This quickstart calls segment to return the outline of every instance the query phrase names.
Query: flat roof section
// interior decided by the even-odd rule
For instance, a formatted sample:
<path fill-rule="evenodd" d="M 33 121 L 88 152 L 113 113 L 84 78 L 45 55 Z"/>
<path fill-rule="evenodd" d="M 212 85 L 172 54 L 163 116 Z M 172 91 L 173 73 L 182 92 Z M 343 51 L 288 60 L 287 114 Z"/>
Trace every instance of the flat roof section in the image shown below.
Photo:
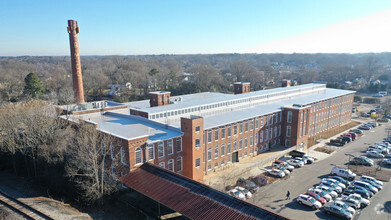
<path fill-rule="evenodd" d="M 182 136 L 184 134 L 179 129 L 153 121 L 151 121 L 142 117 L 138 116 L 127 115 L 119 113 L 107 112 L 103 114 L 95 114 L 85 115 L 79 118 L 97 125 L 99 130 L 117 137 L 127 140 L 142 138 L 148 136 L 148 142 L 150 143 Z"/>
<path fill-rule="evenodd" d="M 276 213 L 238 199 L 209 187 L 208 186 L 183 176 L 159 167 L 148 163 L 143 163 L 140 167 L 120 178 L 119 181 L 138 192 L 174 210 L 191 219 L 199 220 L 210 219 L 220 220 L 233 219 L 247 220 L 259 219 L 268 220 L 289 219 Z"/>

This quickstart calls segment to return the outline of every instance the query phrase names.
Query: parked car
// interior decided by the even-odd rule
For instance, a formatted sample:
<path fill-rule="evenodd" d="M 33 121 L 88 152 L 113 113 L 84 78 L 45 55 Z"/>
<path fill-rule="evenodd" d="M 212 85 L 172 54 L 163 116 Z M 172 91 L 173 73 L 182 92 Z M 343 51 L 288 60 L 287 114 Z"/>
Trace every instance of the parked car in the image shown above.
<path fill-rule="evenodd" d="M 346 197 L 343 198 L 341 197 L 338 198 L 334 201 L 340 201 L 345 203 L 351 207 L 355 210 L 359 209 L 360 207 L 360 202 L 354 199 Z"/>
<path fill-rule="evenodd" d="M 305 155 L 307 155 L 303 152 L 295 150 L 293 150 L 289 152 L 289 155 L 293 157 L 300 157 L 300 158 L 304 156 Z"/>
<path fill-rule="evenodd" d="M 338 193 L 330 188 L 326 186 L 320 185 L 316 186 L 316 189 L 319 189 L 324 191 L 333 198 L 336 198 L 338 195 Z"/>
<path fill-rule="evenodd" d="M 382 160 L 382 163 L 387 165 L 391 165 L 391 158 L 386 158 Z"/>
<path fill-rule="evenodd" d="M 347 137 L 351 138 L 352 142 L 353 141 L 356 139 L 357 135 L 355 133 L 349 134 L 351 133 L 345 133 L 339 136 L 343 137 Z"/>
<path fill-rule="evenodd" d="M 362 179 L 361 181 L 368 183 L 374 187 L 379 191 L 382 189 L 382 185 L 381 185 L 374 181 L 366 179 Z"/>
<path fill-rule="evenodd" d="M 365 125 L 362 125 L 358 127 L 358 129 L 363 130 L 369 130 L 373 127 Z"/>
<path fill-rule="evenodd" d="M 372 145 L 374 146 L 369 146 L 367 150 L 370 151 L 376 151 L 384 154 L 388 154 L 389 152 L 389 151 L 386 147 L 378 145 Z"/>
<path fill-rule="evenodd" d="M 252 193 L 250 192 L 246 189 L 242 187 L 238 186 L 234 188 L 236 189 L 240 192 L 244 194 L 246 199 L 248 199 L 252 197 Z"/>
<path fill-rule="evenodd" d="M 343 191 L 341 187 L 331 182 L 327 181 L 321 181 L 320 184 L 321 186 L 325 186 L 331 188 L 332 190 L 337 192 L 338 193 L 342 193 L 342 191 Z"/>
<path fill-rule="evenodd" d="M 304 194 L 304 195 L 308 195 L 312 197 L 323 205 L 325 205 L 327 201 L 325 201 L 327 200 L 314 192 L 307 192 L 305 193 Z"/>
<path fill-rule="evenodd" d="M 312 188 L 307 191 L 309 192 L 313 192 L 317 194 L 323 198 L 328 202 L 332 200 L 332 199 L 331 195 L 330 195 L 324 191 L 320 189 L 314 188 L 316 189 Z"/>
<path fill-rule="evenodd" d="M 374 187 L 370 184 L 362 181 L 356 181 L 352 182 L 352 185 L 355 186 L 360 186 L 364 188 L 369 191 L 373 192 L 375 195 L 378 191 L 378 189 Z"/>
<path fill-rule="evenodd" d="M 354 140 L 355 140 L 359 137 L 358 136 L 357 134 L 353 132 L 349 132 L 348 134 L 352 136 L 349 136 Z"/>
<path fill-rule="evenodd" d="M 243 187 L 247 189 L 252 193 L 256 192 L 259 188 L 255 183 L 249 180 L 244 179 L 244 178 L 241 177 L 237 180 L 236 185 L 239 186 Z"/>
<path fill-rule="evenodd" d="M 373 127 L 377 127 L 378 124 L 375 122 L 369 122 L 365 124 Z"/>
<path fill-rule="evenodd" d="M 346 142 L 347 141 L 343 141 L 338 139 L 330 139 L 330 144 L 332 144 L 338 146 L 344 146 Z"/>
<path fill-rule="evenodd" d="M 346 186 L 350 185 L 350 181 L 347 180 L 339 176 L 331 176 L 327 177 L 330 179 L 334 179 L 337 180 L 342 183 L 346 185 L 344 186 Z"/>
<path fill-rule="evenodd" d="M 285 173 L 285 177 L 286 176 L 290 174 L 290 171 L 284 167 L 280 167 L 279 170 L 283 171 Z"/>
<path fill-rule="evenodd" d="M 383 182 L 376 179 L 376 178 L 368 176 L 362 175 L 364 176 L 361 176 L 360 180 L 363 180 L 361 181 L 366 180 L 370 180 L 375 182 L 382 186 L 383 186 Z"/>
<path fill-rule="evenodd" d="M 244 200 L 245 200 L 245 195 L 241 192 L 236 189 L 230 189 L 232 190 L 228 191 L 228 195 L 229 194 L 239 199 Z"/>
<path fill-rule="evenodd" d="M 296 159 L 300 158 L 301 161 L 302 159 L 305 164 L 310 164 L 314 162 L 314 159 L 308 155 L 307 155 L 303 152 L 295 150 L 291 150 L 293 151 L 289 152 L 289 155 Z"/>
<path fill-rule="evenodd" d="M 284 167 L 290 171 L 291 173 L 294 169 L 294 166 L 291 165 L 284 161 L 280 160 L 275 160 L 277 161 L 273 162 L 274 163 L 272 164 L 277 166 L 278 165 L 282 167 Z"/>
<path fill-rule="evenodd" d="M 322 181 L 326 181 L 334 184 L 342 188 L 343 191 L 346 187 L 346 185 L 342 183 L 337 180 L 330 178 L 323 178 Z"/>
<path fill-rule="evenodd" d="M 353 129 L 348 132 L 352 132 L 358 134 L 363 134 L 363 131 L 359 129 Z"/>
<path fill-rule="evenodd" d="M 367 206 L 371 203 L 370 202 L 369 200 L 364 198 L 357 194 L 352 194 L 347 197 L 345 198 L 357 200 L 360 204 L 360 208 L 362 208 Z"/>
<path fill-rule="evenodd" d="M 271 169 L 273 170 L 269 170 L 267 171 L 269 175 L 276 177 L 281 178 L 285 177 L 285 173 L 283 171 L 276 169 Z"/>
<path fill-rule="evenodd" d="M 299 168 L 303 166 L 304 166 L 304 162 L 300 160 L 294 159 L 290 159 L 286 161 L 287 163 L 297 168 Z"/>
<path fill-rule="evenodd" d="M 344 209 L 338 206 L 334 205 L 327 205 L 323 207 L 324 212 L 325 212 L 330 215 L 334 215 L 348 220 L 352 219 L 352 214 L 348 212 Z"/>
<path fill-rule="evenodd" d="M 352 140 L 352 138 L 348 136 L 344 136 L 340 137 L 337 137 L 337 139 L 341 138 L 342 140 L 343 141 L 347 141 L 345 142 L 350 143 Z"/>
<path fill-rule="evenodd" d="M 380 119 L 378 119 L 378 122 L 388 122 L 391 120 L 388 118 L 384 117 Z"/>
<path fill-rule="evenodd" d="M 369 150 L 371 151 L 367 151 L 366 153 L 368 157 L 377 158 L 384 158 L 384 155 L 378 152 L 379 151 Z"/>
<path fill-rule="evenodd" d="M 259 186 L 264 186 L 268 184 L 269 184 L 269 180 L 266 178 L 262 176 L 258 176 L 254 177 L 250 177 L 250 180 Z"/>
<path fill-rule="evenodd" d="M 299 204 L 303 204 L 308 206 L 314 209 L 318 209 L 322 207 L 321 203 L 315 200 L 315 199 L 308 195 L 301 194 L 301 196 L 300 194 L 298 198 L 297 196 L 297 201 Z"/>
<path fill-rule="evenodd" d="M 368 166 L 372 166 L 374 165 L 374 161 L 371 159 L 367 157 L 363 156 L 357 156 L 359 157 L 354 157 L 350 162 L 350 164 L 361 165 Z"/>
<path fill-rule="evenodd" d="M 329 203 L 331 204 L 329 205 L 335 205 L 340 207 L 344 209 L 351 214 L 354 215 L 356 211 L 355 209 L 351 207 L 346 203 L 342 201 L 333 201 Z"/>
<path fill-rule="evenodd" d="M 349 188 L 347 189 L 343 192 L 342 196 L 348 196 L 352 194 L 358 194 L 362 196 L 363 198 L 368 199 L 370 198 L 369 192 L 364 189 L 353 188 Z"/>
<path fill-rule="evenodd" d="M 355 191 L 355 193 L 359 194 L 363 197 L 367 199 L 372 197 L 375 194 L 371 191 L 370 191 L 363 187 L 356 185 L 352 185 L 347 188 Z M 361 192 L 362 191 L 364 192 Z"/>
<path fill-rule="evenodd" d="M 354 173 L 350 170 L 346 168 L 338 167 L 333 167 L 331 171 L 331 175 L 336 175 L 347 179 L 350 180 L 350 181 L 355 179 L 356 175 L 355 173 Z"/>

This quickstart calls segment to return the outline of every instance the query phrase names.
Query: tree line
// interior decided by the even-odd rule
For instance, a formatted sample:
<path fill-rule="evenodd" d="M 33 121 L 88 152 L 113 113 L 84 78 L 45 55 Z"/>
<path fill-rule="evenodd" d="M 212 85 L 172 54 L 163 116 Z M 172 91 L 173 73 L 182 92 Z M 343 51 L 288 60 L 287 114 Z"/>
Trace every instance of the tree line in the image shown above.
<path fill-rule="evenodd" d="M 377 79 L 387 82 L 390 69 L 391 53 L 382 53 L 378 54 L 223 54 L 201 55 L 161 55 L 139 56 L 87 56 L 81 58 L 85 94 L 88 101 L 107 99 L 113 99 L 120 102 L 138 100 L 147 98 L 148 92 L 156 90 L 170 90 L 173 95 L 177 95 L 208 91 L 233 92 L 232 83 L 236 81 L 250 81 L 253 90 L 277 87 L 280 80 L 285 79 L 295 80 L 300 84 L 316 81 L 328 82 L 333 87 L 346 88 L 350 86 L 342 86 L 344 81 L 357 81 L 354 89 L 373 91 L 380 89 L 379 85 L 370 83 Z M 72 85 L 70 57 L 0 57 L 0 100 L 4 102 L 25 100 L 35 95 L 30 92 L 26 93 L 24 80 L 29 73 L 35 72 L 43 84 L 42 93 L 39 98 L 58 104 L 66 104 L 72 101 Z M 108 96 L 108 91 L 115 89 L 115 95 Z"/>

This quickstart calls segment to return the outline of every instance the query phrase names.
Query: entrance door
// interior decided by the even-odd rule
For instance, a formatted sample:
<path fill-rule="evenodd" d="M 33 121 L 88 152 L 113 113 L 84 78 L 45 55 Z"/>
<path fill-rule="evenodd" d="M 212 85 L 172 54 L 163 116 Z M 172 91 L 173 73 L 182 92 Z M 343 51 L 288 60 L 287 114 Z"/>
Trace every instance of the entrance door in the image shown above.
<path fill-rule="evenodd" d="M 238 152 L 234 152 L 233 154 L 232 152 L 232 163 L 234 163 L 239 162 L 238 157 Z"/>

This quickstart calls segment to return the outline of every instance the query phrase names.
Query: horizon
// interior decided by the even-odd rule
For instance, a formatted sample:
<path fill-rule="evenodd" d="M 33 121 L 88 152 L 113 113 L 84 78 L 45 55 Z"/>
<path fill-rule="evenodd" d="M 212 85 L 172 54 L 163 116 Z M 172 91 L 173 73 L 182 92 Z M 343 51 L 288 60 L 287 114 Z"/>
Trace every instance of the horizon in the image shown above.
<path fill-rule="evenodd" d="M 7 34 L 0 35 L 0 57 L 36 56 L 69 56 L 69 41 L 66 29 L 67 21 L 73 19 L 78 21 L 80 29 L 79 38 L 81 56 L 123 56 L 168 55 L 247 54 L 315 54 L 322 53 L 345 54 L 391 52 L 391 46 L 387 43 L 391 36 L 391 32 L 385 28 L 391 21 L 391 2 L 383 0 L 373 2 L 348 0 L 344 1 L 322 1 L 310 2 L 303 0 L 293 2 L 282 0 L 273 2 L 250 0 L 243 3 L 234 0 L 220 1 L 188 1 L 184 2 L 176 0 L 162 2 L 157 0 L 145 2 L 130 1 L 104 2 L 88 1 L 78 2 L 74 0 L 63 2 L 54 2 L 43 0 L 33 3 L 26 0 L 0 2 L 0 18 L 6 22 L 0 23 L 0 28 Z"/>

